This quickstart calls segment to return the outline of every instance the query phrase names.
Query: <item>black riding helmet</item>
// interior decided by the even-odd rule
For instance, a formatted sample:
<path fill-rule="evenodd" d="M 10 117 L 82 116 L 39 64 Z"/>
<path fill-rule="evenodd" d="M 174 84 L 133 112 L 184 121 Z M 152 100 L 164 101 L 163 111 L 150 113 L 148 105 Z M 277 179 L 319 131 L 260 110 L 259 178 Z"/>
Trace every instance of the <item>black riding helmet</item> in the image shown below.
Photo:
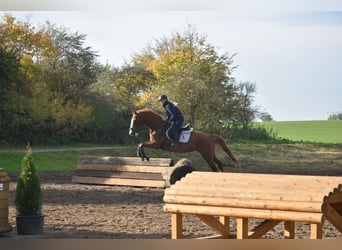
<path fill-rule="evenodd" d="M 168 100 L 167 96 L 163 94 L 161 95 L 160 95 L 158 99 L 159 101 L 164 100 Z"/>

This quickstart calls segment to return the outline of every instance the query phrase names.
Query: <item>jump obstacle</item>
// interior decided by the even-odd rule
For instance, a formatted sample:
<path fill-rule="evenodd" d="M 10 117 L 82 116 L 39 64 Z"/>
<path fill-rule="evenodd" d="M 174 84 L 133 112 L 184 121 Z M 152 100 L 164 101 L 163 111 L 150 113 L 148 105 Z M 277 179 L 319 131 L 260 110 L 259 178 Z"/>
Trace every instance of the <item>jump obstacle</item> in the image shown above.
<path fill-rule="evenodd" d="M 76 183 L 89 184 L 112 185 L 132 186 L 143 187 L 159 187 L 164 188 L 166 184 L 162 176 L 163 171 L 173 165 L 173 160 L 168 158 L 152 158 L 148 161 L 143 161 L 138 157 L 131 157 L 91 156 L 81 156 L 76 167 L 76 170 L 72 179 L 72 182 Z"/>
<path fill-rule="evenodd" d="M 165 191 L 164 196 L 164 212 L 171 213 L 172 229 L 172 239 L 182 239 L 182 215 L 187 214 L 197 215 L 205 223 L 218 233 L 214 238 L 226 238 L 249 239 L 260 238 L 279 223 L 284 221 L 284 238 L 295 238 L 295 222 L 307 222 L 311 224 L 311 239 L 317 239 L 322 238 L 322 224 L 326 218 L 342 233 L 342 177 L 308 176 L 291 175 L 257 174 L 196 172 L 188 174 Z M 261 223 L 253 230 L 249 231 L 249 222 L 250 218 L 262 219 Z M 237 222 L 236 235 L 230 233 L 230 217 L 236 217 Z"/>
<path fill-rule="evenodd" d="M 7 174 L 4 170 L 5 169 L 0 168 L 0 234 L 3 233 L 9 232 L 12 230 L 12 226 L 10 225 L 8 221 L 9 211 L 9 182 L 10 180 Z"/>

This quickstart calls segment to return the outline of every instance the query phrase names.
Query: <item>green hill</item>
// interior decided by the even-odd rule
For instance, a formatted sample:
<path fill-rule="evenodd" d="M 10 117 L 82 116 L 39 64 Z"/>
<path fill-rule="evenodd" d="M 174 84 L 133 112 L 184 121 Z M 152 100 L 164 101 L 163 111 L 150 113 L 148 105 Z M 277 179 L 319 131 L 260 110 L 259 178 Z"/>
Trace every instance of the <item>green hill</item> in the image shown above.
<path fill-rule="evenodd" d="M 323 120 L 319 121 L 283 121 L 263 122 L 259 123 L 268 128 L 272 128 L 276 132 L 278 137 L 291 140 L 298 141 L 302 141 L 322 143 L 342 143 L 342 120 Z"/>

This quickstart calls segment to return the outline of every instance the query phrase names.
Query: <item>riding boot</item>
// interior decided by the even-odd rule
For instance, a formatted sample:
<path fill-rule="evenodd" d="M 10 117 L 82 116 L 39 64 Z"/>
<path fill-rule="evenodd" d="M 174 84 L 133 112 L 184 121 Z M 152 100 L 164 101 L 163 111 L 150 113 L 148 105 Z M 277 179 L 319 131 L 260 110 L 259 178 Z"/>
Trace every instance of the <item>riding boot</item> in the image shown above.
<path fill-rule="evenodd" d="M 169 141 L 171 142 L 171 147 L 174 147 L 179 148 L 180 145 L 178 141 L 174 140 Z"/>
<path fill-rule="evenodd" d="M 180 146 L 179 141 L 180 132 L 179 134 L 178 131 L 175 131 L 173 135 L 173 143 L 176 148 L 178 148 Z"/>

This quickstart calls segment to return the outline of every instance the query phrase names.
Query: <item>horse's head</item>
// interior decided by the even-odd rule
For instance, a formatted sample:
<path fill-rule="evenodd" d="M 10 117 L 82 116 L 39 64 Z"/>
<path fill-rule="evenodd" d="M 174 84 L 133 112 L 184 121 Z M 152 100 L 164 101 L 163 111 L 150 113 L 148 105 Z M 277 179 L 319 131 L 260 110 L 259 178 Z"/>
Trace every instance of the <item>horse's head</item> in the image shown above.
<path fill-rule="evenodd" d="M 130 125 L 129 131 L 129 135 L 134 136 L 132 135 L 137 135 L 137 130 L 142 127 L 145 126 L 153 130 L 155 130 L 162 127 L 165 127 L 166 123 L 160 115 L 156 113 L 149 109 L 143 109 L 132 112 L 131 124 Z"/>
<path fill-rule="evenodd" d="M 133 113 L 132 111 L 132 115 L 129 131 L 129 135 L 131 136 L 135 135 L 136 136 L 138 135 L 137 131 L 140 127 L 144 126 L 143 125 L 141 117 L 138 112 L 134 111 Z"/>

